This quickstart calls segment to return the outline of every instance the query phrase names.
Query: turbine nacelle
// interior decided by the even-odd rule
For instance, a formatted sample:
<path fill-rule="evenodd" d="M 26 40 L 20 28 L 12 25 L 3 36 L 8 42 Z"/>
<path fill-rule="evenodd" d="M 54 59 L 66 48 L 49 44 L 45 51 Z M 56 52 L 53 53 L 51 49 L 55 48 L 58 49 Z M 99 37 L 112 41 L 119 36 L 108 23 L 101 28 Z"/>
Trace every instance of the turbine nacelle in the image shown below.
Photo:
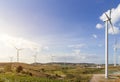
<path fill-rule="evenodd" d="M 112 18 L 111 17 L 111 9 L 109 13 L 110 15 L 108 16 L 109 15 L 105 13 L 106 18 L 107 18 L 104 22 L 108 23 L 109 21 L 109 25 L 110 24 L 113 31 L 114 33 L 114 27 L 111 20 Z"/>

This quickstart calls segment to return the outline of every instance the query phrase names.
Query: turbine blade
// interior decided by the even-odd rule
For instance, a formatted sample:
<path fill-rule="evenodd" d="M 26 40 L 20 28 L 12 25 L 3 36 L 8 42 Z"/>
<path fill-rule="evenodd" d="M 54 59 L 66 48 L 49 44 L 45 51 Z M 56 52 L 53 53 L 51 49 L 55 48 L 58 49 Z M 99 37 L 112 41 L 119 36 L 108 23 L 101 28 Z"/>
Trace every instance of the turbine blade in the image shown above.
<path fill-rule="evenodd" d="M 18 50 L 16 46 L 13 47 Z"/>
<path fill-rule="evenodd" d="M 106 17 L 107 17 L 110 24 L 113 31 L 114 33 L 113 23 L 112 25 L 111 19 L 105 12 Z"/>
<path fill-rule="evenodd" d="M 17 48 L 12 42 L 11 44 L 16 50 Z"/>
<path fill-rule="evenodd" d="M 110 8 L 110 20 L 111 18 L 111 12 L 112 12 Z"/>
<path fill-rule="evenodd" d="M 105 12 L 105 14 L 107 18 L 109 22 L 110 18 Z"/>
<path fill-rule="evenodd" d="M 113 31 L 114 32 L 115 32 L 114 29 L 113 25 L 111 21 L 112 20 L 109 20 L 111 27 Z"/>

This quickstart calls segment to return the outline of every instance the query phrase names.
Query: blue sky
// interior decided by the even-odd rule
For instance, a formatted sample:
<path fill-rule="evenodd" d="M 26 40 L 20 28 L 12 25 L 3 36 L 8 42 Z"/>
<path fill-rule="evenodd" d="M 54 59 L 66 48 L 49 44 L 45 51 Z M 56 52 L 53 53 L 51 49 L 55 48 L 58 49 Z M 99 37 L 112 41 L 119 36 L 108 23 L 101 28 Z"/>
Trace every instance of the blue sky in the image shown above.
<path fill-rule="evenodd" d="M 107 1 L 108 0 L 90 0 L 92 1 L 84 0 L 8 0 L 0 0 L 0 23 L 1 35 L 6 35 L 7 33 L 7 38 L 11 39 L 10 43 L 13 39 L 15 40 L 14 45 L 20 48 L 21 48 L 20 44 L 23 48 L 23 43 L 25 44 L 24 46 L 25 50 L 21 51 L 21 62 L 25 62 L 29 63 L 33 62 L 33 58 L 32 57 L 36 50 L 30 48 L 34 48 L 33 45 L 38 46 L 36 47 L 40 49 L 36 51 L 37 53 L 38 51 L 37 57 L 37 61 L 40 62 L 51 62 L 51 54 L 55 56 L 54 62 L 55 61 L 62 62 L 66 60 L 68 62 L 77 62 L 84 63 L 82 62 L 97 63 L 104 63 L 104 28 L 100 29 L 96 28 L 96 25 L 99 24 L 104 25 L 104 22 L 100 20 L 100 17 L 103 13 L 112 8 L 116 8 L 119 4 L 119 0 L 115 1 L 111 0 Z M 9 57 L 14 57 L 13 61 L 16 61 L 16 52 L 14 48 L 7 45 L 11 45 L 5 39 L 3 43 L 3 41 L 1 41 L 0 54 L 5 54 L 1 56 L 1 61 L 5 62 L 9 61 Z M 109 38 L 109 53 L 110 57 L 109 58 L 111 64 L 113 61 L 113 50 L 114 38 L 117 37 L 119 42 L 119 33 L 115 34 L 117 35 L 110 35 Z M 117 25 L 117 29 L 120 26 L 118 22 L 114 24 Z M 118 50 L 117 54 L 118 52 L 119 54 L 119 48 Z M 26 44 L 29 44 L 29 46 L 27 45 Z M 19 42 L 19 46 L 18 45 Z"/>

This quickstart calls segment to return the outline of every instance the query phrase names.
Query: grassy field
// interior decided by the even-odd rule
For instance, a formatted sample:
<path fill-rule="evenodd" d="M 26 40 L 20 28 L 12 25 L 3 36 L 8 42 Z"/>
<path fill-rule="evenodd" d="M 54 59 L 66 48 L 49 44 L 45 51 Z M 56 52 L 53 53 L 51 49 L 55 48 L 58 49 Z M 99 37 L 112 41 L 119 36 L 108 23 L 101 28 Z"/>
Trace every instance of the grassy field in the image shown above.
<path fill-rule="evenodd" d="M 41 64 L 36 65 L 21 63 L 0 63 L 0 82 L 89 82 L 91 79 L 94 73 L 95 74 L 104 74 L 104 68 L 87 67 L 82 65 L 66 65 L 66 66 L 58 64 L 43 64 L 39 65 Z M 109 66 L 110 72 L 111 74 L 120 70 L 120 68 L 118 67 L 116 68 L 111 66 L 110 68 Z M 111 80 L 107 81 L 109 82 Z M 100 81 L 102 82 L 102 80 Z"/>
<path fill-rule="evenodd" d="M 90 80 L 89 75 L 85 76 L 87 75 L 82 76 L 84 75 L 81 76 L 83 77 L 79 76 L 78 77 L 73 79 L 73 77 L 70 79 L 60 79 L 62 80 L 58 79 L 51 79 L 53 78 L 49 79 L 51 78 L 46 78 L 34 77 L 28 76 L 18 75 L 12 74 L 14 75 L 8 74 L 1 74 L 0 77 L 0 82 L 89 82 L 89 78 Z"/>
<path fill-rule="evenodd" d="M 75 66 L 69 65 L 65 67 L 62 65 L 53 64 L 41 65 L 35 65 L 20 63 L 0 63 L 0 82 L 89 82 L 89 80 L 90 80 L 92 76 L 92 72 L 95 71 L 97 70 L 95 68 L 95 70 L 90 68 L 86 69 L 87 68 L 83 68 L 80 66 Z M 89 69 L 91 72 L 88 72 Z"/>

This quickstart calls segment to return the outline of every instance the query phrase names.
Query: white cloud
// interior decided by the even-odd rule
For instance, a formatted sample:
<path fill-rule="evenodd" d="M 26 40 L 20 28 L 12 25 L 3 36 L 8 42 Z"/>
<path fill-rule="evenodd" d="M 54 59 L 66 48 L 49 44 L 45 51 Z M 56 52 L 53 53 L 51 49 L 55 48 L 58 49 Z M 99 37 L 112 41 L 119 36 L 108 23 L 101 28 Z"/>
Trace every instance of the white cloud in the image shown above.
<path fill-rule="evenodd" d="M 114 26 L 112 30 L 112 28 L 109 28 L 108 33 L 111 34 L 119 34 L 120 33 L 120 29 L 119 28 Z M 114 32 L 113 30 L 114 28 Z"/>
<path fill-rule="evenodd" d="M 113 33 L 111 28 L 109 28 L 109 33 L 112 34 L 119 34 L 120 33 L 120 29 L 117 27 L 114 26 L 119 22 L 120 22 L 120 3 L 116 8 L 112 8 L 111 12 L 112 10 L 111 16 L 111 20 L 113 24 L 114 28 L 114 32 L 116 33 Z M 110 10 L 107 10 L 107 11 L 103 13 L 100 17 L 100 20 L 105 21 L 107 20 L 107 18 L 105 14 L 106 13 L 109 17 L 109 14 Z"/>
<path fill-rule="evenodd" d="M 96 26 L 97 29 L 100 29 L 104 27 L 103 25 L 98 23 Z"/>
<path fill-rule="evenodd" d="M 92 35 L 95 39 L 99 37 L 95 34 Z"/>
<path fill-rule="evenodd" d="M 25 48 L 30 49 L 36 51 L 34 50 L 39 51 L 42 46 L 34 42 L 21 38 L 13 37 L 6 34 L 2 34 L 0 37 L 0 41 L 1 41 L 6 45 L 13 48 L 15 47 L 20 48 Z"/>
<path fill-rule="evenodd" d="M 73 56 L 76 61 L 82 62 L 86 63 L 84 62 L 88 62 L 91 63 L 89 62 L 97 63 L 98 61 L 99 56 L 95 55 L 97 54 L 92 54 L 88 53 L 90 54 L 86 53 L 81 53 L 78 55 Z"/>
<path fill-rule="evenodd" d="M 75 45 L 68 45 L 68 47 L 73 48 L 82 48 L 86 46 L 86 44 L 77 44 Z"/>
<path fill-rule="evenodd" d="M 73 54 L 64 54 L 63 56 L 63 54 L 59 56 L 57 56 L 53 59 L 56 61 L 63 62 L 69 62 L 82 63 L 89 63 L 87 62 L 91 63 L 95 63 L 99 62 L 98 58 L 100 57 L 96 56 L 96 54 L 88 54 L 82 53 L 78 55 L 71 53 Z M 78 49 L 78 51 L 79 51 L 79 50 Z"/>
<path fill-rule="evenodd" d="M 73 49 L 73 54 L 78 55 L 80 54 L 80 50 L 78 49 L 74 50 Z"/>
<path fill-rule="evenodd" d="M 49 50 L 49 48 L 50 47 L 46 46 L 42 48 L 45 50 Z"/>

